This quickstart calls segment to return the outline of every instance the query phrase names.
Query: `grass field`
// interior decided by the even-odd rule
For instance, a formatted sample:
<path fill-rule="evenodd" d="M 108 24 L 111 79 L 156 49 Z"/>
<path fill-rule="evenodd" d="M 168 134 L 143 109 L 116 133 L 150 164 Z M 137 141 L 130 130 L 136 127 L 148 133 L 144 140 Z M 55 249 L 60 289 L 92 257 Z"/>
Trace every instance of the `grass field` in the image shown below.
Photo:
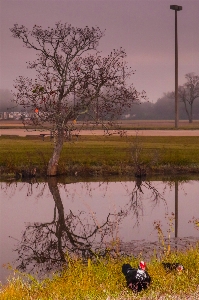
<path fill-rule="evenodd" d="M 118 123 L 121 128 L 126 130 L 131 129 L 155 129 L 153 130 L 160 129 L 175 129 L 175 121 L 173 120 L 119 120 Z M 7 128 L 23 128 L 23 124 L 18 120 L 0 120 L 0 129 L 2 128 L 6 129 Z M 193 120 L 193 123 L 189 123 L 188 120 L 179 120 L 179 129 L 199 129 L 199 120 Z M 79 125 L 80 127 L 81 123 L 82 122 L 77 122 L 77 126 Z"/>
<path fill-rule="evenodd" d="M 83 175 L 118 175 L 133 174 L 136 165 L 141 165 L 147 168 L 147 172 L 152 173 L 162 173 L 169 172 L 173 173 L 194 172 L 199 172 L 199 137 L 151 137 L 143 136 L 129 137 L 107 136 L 81 136 L 78 141 L 65 142 L 59 164 L 59 174 L 72 175 L 76 174 Z M 36 167 L 38 174 L 45 174 L 47 165 L 53 150 L 53 144 L 47 137 L 43 142 L 41 137 L 33 136 L 22 137 L 0 136 L 0 160 L 1 174 L 6 173 L 13 173 L 20 172 L 21 169 L 30 169 Z"/>

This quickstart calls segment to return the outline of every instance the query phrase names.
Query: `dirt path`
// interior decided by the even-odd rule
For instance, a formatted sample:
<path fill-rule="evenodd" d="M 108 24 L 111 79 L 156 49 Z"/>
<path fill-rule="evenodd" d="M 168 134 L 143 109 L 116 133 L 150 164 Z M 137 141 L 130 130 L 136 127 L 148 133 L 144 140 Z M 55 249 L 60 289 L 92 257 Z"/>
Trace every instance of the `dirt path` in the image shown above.
<path fill-rule="evenodd" d="M 131 136 L 135 136 L 137 134 L 140 136 L 199 136 L 199 130 L 127 130 L 129 131 L 125 131 L 125 135 Z M 0 129 L 0 135 L 16 135 L 20 136 L 33 135 L 45 134 L 49 134 L 49 131 L 27 131 L 23 129 Z M 101 130 L 83 130 L 78 134 L 81 135 L 103 135 L 105 131 Z M 109 132 L 115 135 L 120 135 L 120 133 L 116 131 L 111 131 Z"/>

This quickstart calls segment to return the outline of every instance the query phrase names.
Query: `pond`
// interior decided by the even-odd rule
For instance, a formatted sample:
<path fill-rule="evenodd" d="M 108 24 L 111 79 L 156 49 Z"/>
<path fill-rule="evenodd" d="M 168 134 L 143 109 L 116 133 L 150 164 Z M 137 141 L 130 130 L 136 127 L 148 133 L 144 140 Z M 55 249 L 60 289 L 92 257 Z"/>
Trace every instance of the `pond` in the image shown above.
<path fill-rule="evenodd" d="M 199 200 L 198 196 L 199 186 L 199 181 L 195 179 L 180 180 L 176 178 L 143 180 L 120 180 L 78 181 L 60 181 L 56 178 L 49 178 L 47 182 L 40 182 L 33 181 L 27 182 L 0 182 L 0 238 L 1 242 L 0 251 L 0 281 L 4 283 L 11 271 L 5 267 L 8 263 L 22 271 L 43 275 L 47 275 L 62 268 L 67 262 L 67 256 L 76 254 L 86 259 L 94 255 L 104 255 L 110 251 L 114 256 L 118 253 L 141 255 L 146 259 L 151 252 L 162 253 L 168 243 L 177 250 L 199 241 Z"/>

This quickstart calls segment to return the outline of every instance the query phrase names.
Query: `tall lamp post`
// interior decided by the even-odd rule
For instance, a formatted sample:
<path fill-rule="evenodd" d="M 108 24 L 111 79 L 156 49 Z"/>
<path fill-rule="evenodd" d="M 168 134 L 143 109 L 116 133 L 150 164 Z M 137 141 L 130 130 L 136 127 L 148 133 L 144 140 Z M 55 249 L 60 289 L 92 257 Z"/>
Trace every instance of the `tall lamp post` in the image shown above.
<path fill-rule="evenodd" d="M 170 5 L 170 9 L 175 10 L 175 128 L 178 128 L 179 115 L 178 108 L 178 43 L 177 26 L 177 12 L 181 10 L 182 10 L 182 6 L 174 5 Z"/>

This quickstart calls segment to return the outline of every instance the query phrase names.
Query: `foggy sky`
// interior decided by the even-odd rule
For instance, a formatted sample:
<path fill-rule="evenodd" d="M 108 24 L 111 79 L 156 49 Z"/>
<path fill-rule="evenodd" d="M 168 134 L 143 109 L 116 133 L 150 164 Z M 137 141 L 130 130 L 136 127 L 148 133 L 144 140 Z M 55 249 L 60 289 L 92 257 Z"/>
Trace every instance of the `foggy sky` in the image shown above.
<path fill-rule="evenodd" d="M 32 77 L 32 71 L 26 68 L 26 61 L 30 61 L 35 59 L 35 52 L 22 46 L 22 42 L 13 37 L 9 29 L 16 23 L 20 25 L 24 25 L 30 29 L 35 25 L 40 25 L 44 28 L 48 26 L 52 27 L 59 21 L 68 23 L 79 27 L 90 26 L 99 26 L 102 31 L 106 29 L 105 36 L 100 40 L 99 48 L 105 56 L 114 49 L 122 47 L 126 50 L 128 64 L 137 72 L 132 77 L 132 81 L 138 91 L 145 90 L 150 102 L 156 102 L 158 98 L 162 97 L 163 93 L 173 91 L 175 87 L 175 80 L 174 65 L 175 61 L 174 46 L 174 39 L 175 35 L 174 28 L 175 12 L 170 9 L 170 5 L 174 4 L 183 6 L 183 10 L 178 13 L 178 36 L 179 58 L 179 86 L 185 82 L 184 74 L 194 72 L 199 75 L 199 0 L 88 0 L 0 0 L 0 89 L 13 89 L 14 80 L 20 75 Z"/>

